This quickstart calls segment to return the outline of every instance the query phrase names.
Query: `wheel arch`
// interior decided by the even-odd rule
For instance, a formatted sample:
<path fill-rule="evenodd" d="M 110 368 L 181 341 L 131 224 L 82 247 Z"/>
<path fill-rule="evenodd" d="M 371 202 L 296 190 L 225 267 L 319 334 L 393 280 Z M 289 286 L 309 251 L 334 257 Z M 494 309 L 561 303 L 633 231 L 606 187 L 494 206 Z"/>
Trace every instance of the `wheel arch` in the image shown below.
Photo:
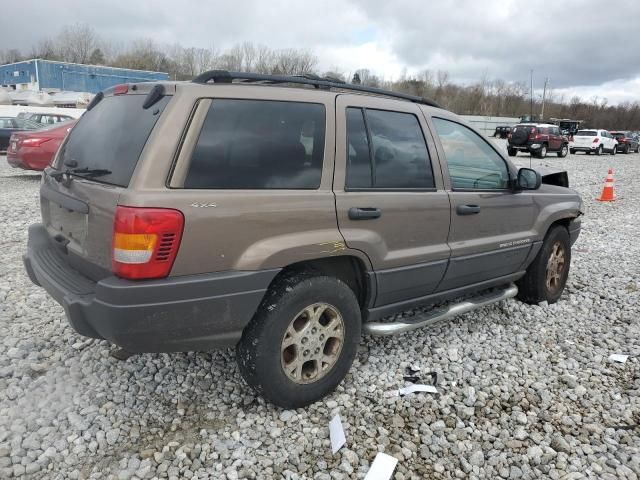
<path fill-rule="evenodd" d="M 324 257 L 298 261 L 285 266 L 270 283 L 269 289 L 283 277 L 302 273 L 331 276 L 339 279 L 348 285 L 355 294 L 361 309 L 366 309 L 372 300 L 375 298 L 376 290 L 375 278 L 369 265 L 361 258 L 355 255 L 337 255 L 339 256 Z"/>

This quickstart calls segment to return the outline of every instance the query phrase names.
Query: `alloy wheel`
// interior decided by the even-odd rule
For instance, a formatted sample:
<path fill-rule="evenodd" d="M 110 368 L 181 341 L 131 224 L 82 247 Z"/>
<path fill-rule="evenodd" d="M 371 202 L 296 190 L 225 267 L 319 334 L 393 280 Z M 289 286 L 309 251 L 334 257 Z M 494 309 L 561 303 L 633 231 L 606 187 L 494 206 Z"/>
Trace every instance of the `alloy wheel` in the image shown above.
<path fill-rule="evenodd" d="M 283 371 L 289 379 L 298 384 L 306 384 L 313 383 L 321 379 L 333 368 L 340 356 L 344 342 L 345 330 L 344 321 L 339 311 L 334 307 L 326 303 L 315 303 L 305 308 L 296 315 L 290 323 L 283 337 L 281 344 L 281 363 Z"/>
<path fill-rule="evenodd" d="M 562 288 L 562 280 L 565 268 L 566 268 L 566 260 L 565 249 L 561 242 L 557 241 L 552 247 L 546 268 L 546 285 L 547 289 L 550 293 L 554 293 Z"/>

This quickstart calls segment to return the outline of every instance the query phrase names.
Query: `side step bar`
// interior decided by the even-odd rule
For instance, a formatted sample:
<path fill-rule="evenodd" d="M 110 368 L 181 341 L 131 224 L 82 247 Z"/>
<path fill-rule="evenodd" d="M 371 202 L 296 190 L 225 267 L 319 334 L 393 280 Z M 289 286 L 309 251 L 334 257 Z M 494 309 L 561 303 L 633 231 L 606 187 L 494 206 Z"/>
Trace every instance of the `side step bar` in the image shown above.
<path fill-rule="evenodd" d="M 402 333 L 434 324 L 449 318 L 469 312 L 500 301 L 517 296 L 518 290 L 517 286 L 512 284 L 500 288 L 494 289 L 486 293 L 455 304 L 453 304 L 436 309 L 423 315 L 416 315 L 415 317 L 396 322 L 368 322 L 363 324 L 363 330 L 365 334 L 387 336 Z"/>

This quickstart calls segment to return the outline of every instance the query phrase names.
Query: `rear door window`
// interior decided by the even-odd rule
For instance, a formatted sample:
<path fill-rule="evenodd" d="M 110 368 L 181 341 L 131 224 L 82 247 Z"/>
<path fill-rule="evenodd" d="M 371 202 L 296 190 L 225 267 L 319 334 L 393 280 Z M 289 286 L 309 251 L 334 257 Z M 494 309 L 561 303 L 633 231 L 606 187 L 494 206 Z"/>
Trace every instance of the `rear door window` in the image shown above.
<path fill-rule="evenodd" d="M 347 143 L 348 141 L 346 188 L 416 189 L 435 188 L 430 158 L 420 124 L 415 115 L 409 113 L 357 108 L 347 108 Z"/>
<path fill-rule="evenodd" d="M 94 169 L 107 170 L 112 173 L 93 178 L 92 180 L 125 187 L 128 185 L 141 153 L 152 130 L 171 97 L 165 96 L 149 109 L 142 108 L 146 95 L 135 95 L 125 95 L 107 96 L 90 110 L 84 113 L 76 125 L 71 131 L 59 154 L 59 162 L 57 168 L 66 168 L 72 161 L 75 169 Z"/>
<path fill-rule="evenodd" d="M 183 188 L 200 189 L 317 189 L 320 184 L 324 154 L 325 128 L 325 108 L 322 104 L 277 101 L 229 99 L 214 99 L 206 116 L 191 159 Z"/>

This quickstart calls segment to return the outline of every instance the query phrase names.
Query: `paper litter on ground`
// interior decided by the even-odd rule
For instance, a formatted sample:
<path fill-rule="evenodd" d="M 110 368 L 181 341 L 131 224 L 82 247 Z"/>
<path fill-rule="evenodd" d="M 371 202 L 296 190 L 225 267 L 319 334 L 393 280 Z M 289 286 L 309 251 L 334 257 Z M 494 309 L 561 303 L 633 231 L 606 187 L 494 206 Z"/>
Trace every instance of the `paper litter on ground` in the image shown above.
<path fill-rule="evenodd" d="M 609 360 L 617 362 L 624 363 L 626 362 L 629 356 L 630 355 L 618 354 L 612 354 L 609 356 Z"/>
<path fill-rule="evenodd" d="M 330 422 L 329 426 L 331 446 L 332 446 L 332 453 L 334 454 L 346 443 L 346 439 L 344 431 L 342 425 L 341 420 L 339 415 L 336 415 Z"/>
<path fill-rule="evenodd" d="M 389 480 L 393 474 L 398 461 L 397 459 L 387 454 L 379 452 L 376 456 L 364 480 Z"/>

